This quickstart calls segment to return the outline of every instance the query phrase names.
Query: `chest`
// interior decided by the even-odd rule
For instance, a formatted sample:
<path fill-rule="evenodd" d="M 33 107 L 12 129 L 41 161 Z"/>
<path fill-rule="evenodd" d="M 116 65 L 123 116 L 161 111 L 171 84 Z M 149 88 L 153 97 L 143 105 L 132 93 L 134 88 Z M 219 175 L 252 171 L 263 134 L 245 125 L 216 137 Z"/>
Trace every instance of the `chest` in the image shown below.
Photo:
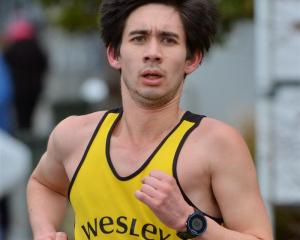
<path fill-rule="evenodd" d="M 174 144 L 168 145 L 167 143 L 161 142 L 158 144 L 151 144 L 144 146 L 132 148 L 128 145 L 119 143 L 112 139 L 109 151 L 109 159 L 114 169 L 120 177 L 124 177 L 136 174 L 145 168 L 148 167 L 154 170 L 161 170 L 165 168 L 170 169 L 168 174 L 178 179 L 180 184 L 189 194 L 198 193 L 202 191 L 205 192 L 210 188 L 210 183 L 209 162 L 204 149 L 201 149 L 201 146 L 196 146 L 192 140 L 187 139 L 184 144 L 172 145 Z"/>
<path fill-rule="evenodd" d="M 133 147 L 126 141 L 119 142 L 111 136 L 107 139 L 99 134 L 88 151 L 84 148 L 75 150 L 72 158 L 77 160 L 68 162 L 72 163 L 67 168 L 71 179 L 79 165 L 79 179 L 76 177 L 75 181 L 83 184 L 79 189 L 86 189 L 86 184 L 94 183 L 97 184 L 91 188 L 90 192 L 93 196 L 95 188 L 99 188 L 99 183 L 96 183 L 94 179 L 101 180 L 106 176 L 109 184 L 118 178 L 127 181 L 138 179 L 143 175 L 147 175 L 152 170 L 161 170 L 173 177 L 177 178 L 179 184 L 187 198 L 195 205 L 200 207 L 203 210 L 218 215 L 219 211 L 212 189 L 209 168 L 209 157 L 206 150 L 195 140 L 193 132 L 188 138 L 183 138 L 182 132 L 178 135 L 174 134 L 158 142 L 152 143 L 145 145 L 141 144 Z M 137 185 L 129 185 L 135 187 L 129 191 L 129 196 L 133 196 L 133 192 L 141 186 Z M 81 158 L 85 160 L 81 167 L 80 164 Z M 80 180 L 82 175 L 86 176 L 83 181 Z M 124 191 L 124 187 L 120 187 L 120 191 Z M 87 151 L 88 155 L 84 156 Z"/>

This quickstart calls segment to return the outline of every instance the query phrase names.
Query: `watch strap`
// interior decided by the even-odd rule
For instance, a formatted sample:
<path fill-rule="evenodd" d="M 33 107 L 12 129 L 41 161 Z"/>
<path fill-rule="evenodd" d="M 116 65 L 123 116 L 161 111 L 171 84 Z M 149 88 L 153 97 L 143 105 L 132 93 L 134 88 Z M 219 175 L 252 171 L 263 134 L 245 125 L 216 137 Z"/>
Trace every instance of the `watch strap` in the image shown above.
<path fill-rule="evenodd" d="M 179 238 L 184 240 L 187 239 L 193 238 L 196 237 L 188 232 L 177 232 L 177 234 L 176 234 Z"/>

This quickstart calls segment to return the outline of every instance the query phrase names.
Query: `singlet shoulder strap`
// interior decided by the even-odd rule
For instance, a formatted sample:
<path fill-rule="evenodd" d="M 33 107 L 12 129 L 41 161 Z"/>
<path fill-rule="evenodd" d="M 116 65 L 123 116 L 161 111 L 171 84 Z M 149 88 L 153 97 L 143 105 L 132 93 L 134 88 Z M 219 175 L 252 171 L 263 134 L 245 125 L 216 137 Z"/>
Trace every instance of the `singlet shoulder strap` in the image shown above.
<path fill-rule="evenodd" d="M 214 217 L 202 211 L 193 203 L 185 193 L 182 188 L 178 179 L 177 172 L 177 163 L 179 155 L 184 143 L 186 140 L 189 134 L 196 128 L 197 128 L 200 123 L 201 123 L 202 119 L 206 117 L 205 115 L 201 115 L 195 114 L 189 111 L 186 111 L 182 119 L 191 122 L 195 123 L 194 124 L 186 133 L 181 142 L 178 149 L 177 150 L 174 160 L 173 169 L 173 174 L 178 185 L 183 196 L 183 197 L 187 203 L 196 209 L 200 210 L 203 214 L 208 217 L 212 219 L 216 222 L 220 224 L 224 223 L 223 222 L 223 219 Z"/>
<path fill-rule="evenodd" d="M 194 122 L 198 125 L 199 125 L 202 119 L 206 117 L 205 115 L 201 115 L 195 114 L 189 111 L 186 111 L 184 115 L 184 120 L 191 121 L 189 122 Z"/>

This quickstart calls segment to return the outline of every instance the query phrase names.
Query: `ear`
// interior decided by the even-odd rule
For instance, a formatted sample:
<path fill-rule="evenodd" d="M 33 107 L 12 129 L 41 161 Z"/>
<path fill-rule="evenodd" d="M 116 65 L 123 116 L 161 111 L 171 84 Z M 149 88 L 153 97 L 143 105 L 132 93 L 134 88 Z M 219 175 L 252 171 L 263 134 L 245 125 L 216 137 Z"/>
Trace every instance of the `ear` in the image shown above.
<path fill-rule="evenodd" d="M 115 54 L 115 50 L 110 44 L 107 48 L 107 57 L 108 61 L 111 66 L 112 67 L 117 70 L 121 69 L 121 64 L 120 66 L 119 57 Z"/>
<path fill-rule="evenodd" d="M 186 75 L 190 74 L 191 73 L 198 68 L 199 65 L 201 64 L 203 56 L 202 52 L 199 50 L 197 50 L 194 54 L 192 58 L 186 60 L 185 67 L 185 71 Z"/>

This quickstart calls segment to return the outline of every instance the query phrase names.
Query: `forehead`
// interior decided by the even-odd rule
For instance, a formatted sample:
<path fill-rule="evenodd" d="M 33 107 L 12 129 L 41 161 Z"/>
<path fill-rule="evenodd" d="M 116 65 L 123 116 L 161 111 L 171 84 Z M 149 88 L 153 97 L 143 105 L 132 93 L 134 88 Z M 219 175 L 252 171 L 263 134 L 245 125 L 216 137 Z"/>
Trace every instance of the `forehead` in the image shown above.
<path fill-rule="evenodd" d="M 163 31 L 167 30 L 170 31 L 175 32 L 180 35 L 184 35 L 184 30 L 182 22 L 180 16 L 178 12 L 174 7 L 162 4 L 146 4 L 134 10 L 129 16 L 126 22 L 124 33 L 127 33 L 134 30 L 141 29 L 154 31 L 157 30 Z"/>

